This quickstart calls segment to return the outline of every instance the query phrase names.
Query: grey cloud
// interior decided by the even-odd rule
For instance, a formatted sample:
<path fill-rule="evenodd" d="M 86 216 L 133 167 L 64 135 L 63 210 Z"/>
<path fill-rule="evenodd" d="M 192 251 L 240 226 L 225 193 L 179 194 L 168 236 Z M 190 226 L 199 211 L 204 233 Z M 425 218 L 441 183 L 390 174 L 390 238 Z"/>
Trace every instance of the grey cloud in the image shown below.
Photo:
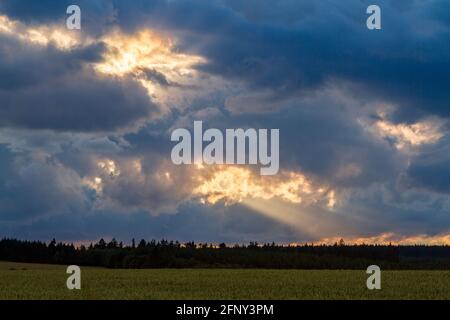
<path fill-rule="evenodd" d="M 269 242 L 274 241 L 287 243 L 297 238 L 297 233 L 289 227 L 276 222 L 242 206 L 235 206 L 227 208 L 207 208 L 189 204 L 181 206 L 179 214 L 151 216 L 146 212 L 139 212 L 132 215 L 127 215 L 122 213 L 98 211 L 87 215 L 57 215 L 44 218 L 27 224 L 14 223 L 4 223 L 0 225 L 0 232 L 5 236 L 31 239 L 50 240 L 54 237 L 59 240 L 72 241 L 96 241 L 100 238 L 110 239 L 114 237 L 120 241 L 130 243 L 132 238 L 139 239 L 174 239 L 184 242 L 190 241 L 205 242 L 247 243 L 251 241 L 264 241 Z"/>
<path fill-rule="evenodd" d="M 87 211 L 90 207 L 90 200 L 88 192 L 81 186 L 80 178 L 75 171 L 62 165 L 50 157 L 42 154 L 15 154 L 9 151 L 5 145 L 0 145 L 0 160 L 1 164 L 0 175 L 1 179 L 0 188 L 0 221 L 24 221 L 50 215 Z"/>
<path fill-rule="evenodd" d="M 177 212 L 181 203 L 191 199 L 192 190 L 195 185 L 193 180 L 194 178 L 189 166 L 175 166 L 167 159 L 167 155 L 161 155 L 154 153 L 143 155 L 141 163 L 141 170 L 136 170 L 135 163 L 133 158 L 116 158 L 116 162 L 120 170 L 120 175 L 110 178 L 106 176 L 103 180 L 103 189 L 100 201 L 105 201 L 105 205 L 111 205 L 111 208 L 119 209 L 127 212 L 134 212 L 144 210 L 154 214 L 165 213 L 173 213 Z M 171 175 L 166 176 L 166 172 Z"/>
<path fill-rule="evenodd" d="M 450 194 L 450 148 L 448 144 L 447 145 L 441 146 L 432 150 L 419 155 L 412 159 L 410 164 L 406 171 L 402 182 L 409 188 L 417 188 L 444 194 Z"/>
<path fill-rule="evenodd" d="M 59 51 L 51 46 L 40 48 L 12 39 L 0 43 L 0 51 L 4 57 L 0 62 L 0 126 L 36 129 L 49 129 L 61 131 L 104 131 L 113 130 L 132 125 L 139 120 L 148 118 L 157 108 L 149 98 L 145 89 L 136 81 L 129 79 L 117 79 L 104 77 L 97 74 L 87 65 L 98 60 L 102 49 L 102 45 L 96 45 L 85 48 L 81 48 L 66 52 Z"/>
<path fill-rule="evenodd" d="M 43 47 L 23 42 L 15 38 L 3 35 L 0 35 L 0 55 L 2 58 L 0 61 L 0 90 L 4 91 L 21 89 L 64 76 L 76 74 L 82 68 L 84 64 L 99 61 L 104 48 L 101 43 L 95 44 L 87 47 L 77 48 L 67 52 L 62 52 L 52 45 Z"/>

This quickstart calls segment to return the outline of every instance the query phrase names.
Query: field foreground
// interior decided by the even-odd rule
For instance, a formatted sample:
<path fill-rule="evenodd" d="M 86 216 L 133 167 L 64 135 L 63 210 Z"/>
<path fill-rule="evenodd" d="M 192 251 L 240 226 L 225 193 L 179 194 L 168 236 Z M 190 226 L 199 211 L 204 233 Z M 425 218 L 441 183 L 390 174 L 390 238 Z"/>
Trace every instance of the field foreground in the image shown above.
<path fill-rule="evenodd" d="M 382 290 L 370 290 L 366 288 L 367 275 L 364 270 L 277 270 L 255 269 L 110 269 L 82 267 L 82 290 L 67 290 L 66 283 L 67 275 L 65 266 L 31 264 L 0 262 L 0 299 L 450 299 L 450 271 L 382 271 Z"/>

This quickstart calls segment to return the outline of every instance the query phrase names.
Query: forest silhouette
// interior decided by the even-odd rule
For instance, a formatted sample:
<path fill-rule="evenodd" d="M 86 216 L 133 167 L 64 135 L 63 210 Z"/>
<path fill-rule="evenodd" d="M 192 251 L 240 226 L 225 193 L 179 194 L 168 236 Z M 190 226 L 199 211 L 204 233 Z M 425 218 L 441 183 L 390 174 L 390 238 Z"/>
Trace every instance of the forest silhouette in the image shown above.
<path fill-rule="evenodd" d="M 440 246 L 410 245 L 406 246 L 390 245 L 348 245 L 341 241 L 332 245 L 315 245 L 311 244 L 295 245 L 259 244 L 253 241 L 246 245 L 234 245 L 230 246 L 223 243 L 218 245 L 191 242 L 181 243 L 177 241 L 157 240 L 147 241 L 143 239 L 137 243 L 133 238 L 131 245 L 126 245 L 113 239 L 107 243 L 104 239 L 86 246 L 76 246 L 66 243 L 58 242 L 54 239 L 49 243 L 38 241 L 25 241 L 5 238 L 0 241 L 0 260 L 20 262 L 91 266 L 95 266 L 111 268 L 257 268 L 280 269 L 365 269 L 370 265 L 375 264 L 384 269 L 450 269 L 450 246 Z"/>

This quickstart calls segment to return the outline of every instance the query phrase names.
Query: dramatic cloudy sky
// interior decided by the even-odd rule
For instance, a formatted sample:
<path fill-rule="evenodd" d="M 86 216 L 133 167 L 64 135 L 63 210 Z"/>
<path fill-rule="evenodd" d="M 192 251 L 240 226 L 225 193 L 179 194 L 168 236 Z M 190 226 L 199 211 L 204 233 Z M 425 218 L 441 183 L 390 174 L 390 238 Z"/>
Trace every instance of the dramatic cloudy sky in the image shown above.
<path fill-rule="evenodd" d="M 348 241 L 420 243 L 450 243 L 450 2 L 446 0 L 345 1 L 333 0 L 189 0 L 67 0 L 0 0 L 0 236 L 81 242 L 115 237 L 128 243 L 131 238 L 192 240 L 214 242 L 276 241 L 286 243 L 310 241 L 332 242 L 341 237 Z M 273 176 L 260 176 L 257 166 L 172 165 L 170 133 L 176 128 L 192 128 L 194 120 L 202 120 L 207 128 L 280 128 L 280 172 Z M 382 30 L 366 29 L 366 7 L 377 3 L 382 9 Z M 78 3 L 82 14 L 81 31 L 66 29 L 66 7 Z"/>

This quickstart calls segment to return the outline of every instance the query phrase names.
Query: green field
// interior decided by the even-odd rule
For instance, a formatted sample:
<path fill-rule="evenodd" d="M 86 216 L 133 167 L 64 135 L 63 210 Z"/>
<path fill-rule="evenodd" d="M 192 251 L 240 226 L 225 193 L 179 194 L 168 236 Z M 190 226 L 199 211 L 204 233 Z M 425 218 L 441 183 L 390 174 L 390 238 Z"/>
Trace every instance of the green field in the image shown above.
<path fill-rule="evenodd" d="M 334 270 L 270 270 L 248 269 L 167 269 L 123 270 L 82 267 L 82 289 L 70 291 L 66 287 L 67 275 L 63 266 L 0 262 L 0 299 L 450 299 L 450 271 L 382 271 L 382 289 L 369 291 L 366 287 L 366 271 Z"/>

